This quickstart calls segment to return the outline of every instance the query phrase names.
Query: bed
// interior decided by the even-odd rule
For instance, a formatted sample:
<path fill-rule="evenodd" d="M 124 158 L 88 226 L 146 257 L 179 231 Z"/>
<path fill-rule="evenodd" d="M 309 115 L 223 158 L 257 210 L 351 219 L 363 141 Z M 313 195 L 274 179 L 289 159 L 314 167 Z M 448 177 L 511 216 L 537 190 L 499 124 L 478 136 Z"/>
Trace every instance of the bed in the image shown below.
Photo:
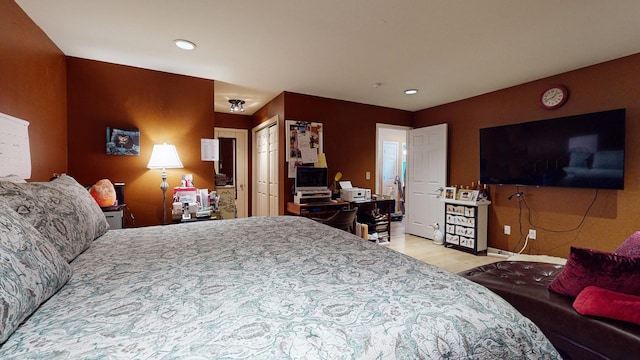
<path fill-rule="evenodd" d="M 347 233 L 302 217 L 284 216 L 211 221 L 107 231 L 98 216 L 99 207 L 83 198 L 82 187 L 67 175 L 47 183 L 18 184 L 0 181 L 0 230 L 3 258 L 15 259 L 1 264 L 4 275 L 1 288 L 5 319 L 16 326 L 3 329 L 6 339 L 0 347 L 0 359 L 382 359 L 556 359 L 561 358 L 539 328 L 491 291 L 464 278 Z M 35 309 L 19 316 L 14 313 L 8 293 L 20 290 L 6 284 L 12 280 L 10 262 L 17 277 Z M 47 265 L 52 273 L 39 280 L 25 281 L 46 271 Z M 65 226 L 47 227 L 60 216 Z M 72 251 L 64 251 L 78 241 L 84 242 Z M 64 202 L 71 188 L 73 203 Z"/>

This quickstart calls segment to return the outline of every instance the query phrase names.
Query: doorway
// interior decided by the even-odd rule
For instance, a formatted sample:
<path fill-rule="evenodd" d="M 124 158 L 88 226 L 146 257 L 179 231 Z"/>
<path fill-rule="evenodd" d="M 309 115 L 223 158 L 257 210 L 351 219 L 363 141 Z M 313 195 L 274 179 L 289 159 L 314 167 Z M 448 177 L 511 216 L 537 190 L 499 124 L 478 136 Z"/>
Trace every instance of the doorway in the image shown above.
<path fill-rule="evenodd" d="M 384 124 L 377 124 L 377 144 L 376 185 L 375 193 L 385 195 L 391 196 L 395 201 L 396 206 L 394 210 L 395 213 L 404 213 L 404 190 L 407 161 L 407 135 L 410 128 L 408 127 Z"/>
<path fill-rule="evenodd" d="M 216 183 L 216 188 L 221 190 L 225 189 L 229 190 L 235 200 L 235 217 L 248 217 L 248 196 L 247 191 L 248 175 L 247 155 L 248 149 L 248 132 L 244 129 L 220 128 L 214 128 L 214 137 L 219 140 L 220 160 L 214 164 L 217 176 Z"/>

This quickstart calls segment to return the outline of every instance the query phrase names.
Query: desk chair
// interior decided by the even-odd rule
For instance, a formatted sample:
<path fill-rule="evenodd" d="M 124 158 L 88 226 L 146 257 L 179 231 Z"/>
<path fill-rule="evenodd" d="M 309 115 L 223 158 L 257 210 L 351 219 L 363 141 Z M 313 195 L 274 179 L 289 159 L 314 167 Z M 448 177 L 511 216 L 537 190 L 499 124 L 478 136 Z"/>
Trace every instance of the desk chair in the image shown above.
<path fill-rule="evenodd" d="M 339 210 L 329 218 L 311 218 L 316 221 L 335 228 L 350 232 L 355 234 L 355 224 L 356 216 L 358 208 L 357 207 L 345 210 Z"/>

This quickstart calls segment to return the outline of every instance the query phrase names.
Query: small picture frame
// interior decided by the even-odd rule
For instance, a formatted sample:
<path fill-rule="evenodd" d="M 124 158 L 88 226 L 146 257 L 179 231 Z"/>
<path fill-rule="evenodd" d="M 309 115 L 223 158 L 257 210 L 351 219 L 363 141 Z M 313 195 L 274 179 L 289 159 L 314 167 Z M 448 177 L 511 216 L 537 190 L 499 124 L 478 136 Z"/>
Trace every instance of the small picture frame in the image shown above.
<path fill-rule="evenodd" d="M 138 129 L 131 129 L 127 130 L 115 128 L 107 127 L 106 132 L 106 154 L 111 155 L 140 156 L 140 133 Z"/>
<path fill-rule="evenodd" d="M 469 201 L 471 202 L 476 201 L 479 192 L 477 190 L 463 189 L 462 189 L 457 192 L 457 200 L 465 201 Z"/>
<path fill-rule="evenodd" d="M 454 187 L 445 187 L 443 192 L 444 198 L 444 199 L 451 200 L 455 200 L 456 198 L 456 190 L 458 190 Z"/>

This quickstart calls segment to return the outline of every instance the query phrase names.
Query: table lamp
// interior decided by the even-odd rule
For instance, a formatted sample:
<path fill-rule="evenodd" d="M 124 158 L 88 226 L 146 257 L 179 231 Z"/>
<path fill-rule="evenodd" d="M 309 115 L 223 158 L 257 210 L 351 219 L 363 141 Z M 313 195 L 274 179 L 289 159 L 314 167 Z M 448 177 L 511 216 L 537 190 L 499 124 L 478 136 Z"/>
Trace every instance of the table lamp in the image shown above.
<path fill-rule="evenodd" d="M 160 187 L 163 193 L 163 225 L 166 224 L 166 192 L 168 188 L 166 168 L 183 168 L 183 164 L 181 162 L 175 146 L 170 144 L 163 143 L 154 145 L 150 160 L 149 161 L 147 167 L 150 169 L 162 169 L 161 175 L 162 179 Z"/>

